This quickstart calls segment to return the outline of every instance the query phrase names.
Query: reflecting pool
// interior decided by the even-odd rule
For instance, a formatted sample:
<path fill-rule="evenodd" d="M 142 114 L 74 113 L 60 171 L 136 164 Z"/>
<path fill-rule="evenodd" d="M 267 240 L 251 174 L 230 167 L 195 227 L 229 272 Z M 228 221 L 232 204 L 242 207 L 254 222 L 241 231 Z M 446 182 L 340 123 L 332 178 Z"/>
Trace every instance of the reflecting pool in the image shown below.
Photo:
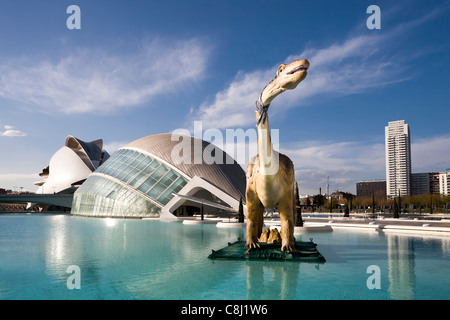
<path fill-rule="evenodd" d="M 162 222 L 155 220 L 132 220 L 84 218 L 67 215 L 1 215 L 0 220 L 0 299 L 238 299 L 450 299 L 450 237 L 429 237 L 371 231 L 348 231 L 336 230 L 332 232 L 298 235 L 296 240 L 307 241 L 312 238 L 327 261 L 323 264 L 298 262 L 211 260 L 207 259 L 212 249 L 217 250 L 240 237 L 245 239 L 245 228 L 224 229 L 211 225 L 185 225 L 174 222 Z M 80 289 L 69 289 L 73 276 L 78 276 Z M 79 267 L 79 274 L 72 273 L 71 265 Z"/>

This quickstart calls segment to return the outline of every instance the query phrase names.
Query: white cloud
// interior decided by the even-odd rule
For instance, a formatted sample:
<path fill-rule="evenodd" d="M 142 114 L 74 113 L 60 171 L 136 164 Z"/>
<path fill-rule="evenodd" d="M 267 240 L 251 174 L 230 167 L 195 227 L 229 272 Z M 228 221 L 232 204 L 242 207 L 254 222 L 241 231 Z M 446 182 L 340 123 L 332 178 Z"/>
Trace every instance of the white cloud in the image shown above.
<path fill-rule="evenodd" d="M 338 190 L 355 192 L 357 182 L 362 180 L 371 179 L 383 179 L 385 176 L 385 171 L 384 144 L 375 143 L 369 144 L 350 142 L 338 142 L 308 141 L 301 143 L 287 145 L 282 148 L 281 152 L 287 155 L 294 163 L 296 174 L 296 178 L 300 186 L 300 192 L 304 194 L 317 194 L 320 187 L 324 193 L 325 191 L 328 176 L 329 177 L 330 187 L 330 191 Z"/>
<path fill-rule="evenodd" d="M 328 176 L 332 191 L 336 190 L 356 192 L 356 183 L 363 180 L 380 179 L 385 179 L 385 156 L 384 143 L 371 143 L 344 141 L 345 142 L 323 141 L 307 141 L 300 143 L 286 143 L 276 147 L 277 150 L 286 155 L 293 161 L 297 180 L 300 186 L 300 192 L 303 194 L 317 194 L 320 187 L 324 193 L 325 191 Z M 254 137 L 249 137 L 250 139 L 244 143 L 240 142 L 234 142 L 226 143 L 224 138 L 212 142 L 235 158 L 245 171 L 248 163 L 252 156 L 257 154 L 257 149 L 256 132 Z"/>
<path fill-rule="evenodd" d="M 239 127 L 251 124 L 255 119 L 254 104 L 261 90 L 273 77 L 273 70 L 260 70 L 247 73 L 239 72 L 232 83 L 225 89 L 215 95 L 215 100 L 211 103 L 204 102 L 197 111 L 195 111 L 190 116 L 196 120 L 201 120 L 205 128 L 227 128 L 235 126 Z"/>
<path fill-rule="evenodd" d="M 16 137 L 19 136 L 26 136 L 26 133 L 22 132 L 18 130 L 14 130 L 14 127 L 9 125 L 5 125 L 4 127 L 5 131 L 4 132 L 0 132 L 0 136 Z"/>
<path fill-rule="evenodd" d="M 130 54 L 119 54 L 111 51 L 86 49 L 78 50 L 56 61 L 43 60 L 39 61 L 29 58 L 16 59 L 0 65 L 0 97 L 16 100 L 35 107 L 44 112 L 79 113 L 96 113 L 113 112 L 120 108 L 133 107 L 147 102 L 157 95 L 168 94 L 202 78 L 209 50 L 199 41 L 195 40 L 173 41 L 167 44 L 160 41 L 155 41 L 145 44 Z"/>
<path fill-rule="evenodd" d="M 22 131 L 14 130 L 6 130 L 5 132 L 1 133 L 1 136 L 18 137 L 16 136 L 26 136 L 26 133 L 20 132 Z"/>
<path fill-rule="evenodd" d="M 309 49 L 298 55 L 289 56 L 282 62 L 286 63 L 298 59 L 306 58 L 312 63 L 307 77 L 295 90 L 286 92 L 275 100 L 270 111 L 275 112 L 281 109 L 310 104 L 317 98 L 323 97 L 324 94 L 330 97 L 360 93 L 370 89 L 382 87 L 395 82 L 404 81 L 406 78 L 400 76 L 402 69 L 400 62 L 375 54 L 382 38 L 378 36 L 360 36 L 346 40 L 342 43 L 335 43 L 325 48 L 319 49 Z M 198 120 L 202 120 L 207 127 L 223 128 L 237 126 L 246 126 L 254 123 L 254 104 L 261 91 L 274 76 L 278 65 L 274 65 L 267 69 L 258 70 L 245 73 L 240 71 L 233 81 L 227 88 L 217 93 L 213 102 L 204 102 L 192 116 Z"/>
<path fill-rule="evenodd" d="M 300 192 L 305 194 L 317 194 L 320 187 L 325 191 L 328 176 L 330 183 L 330 191 L 338 190 L 356 192 L 356 183 L 359 181 L 377 179 L 385 179 L 385 150 L 384 141 L 379 143 L 349 142 L 338 142 L 309 141 L 301 143 L 296 143 L 284 145 L 281 152 L 289 156 L 294 163 L 296 171 L 296 178 L 300 186 Z M 417 139 L 411 145 L 413 173 L 426 172 L 440 172 L 450 167 L 450 135 L 443 135 Z"/>
<path fill-rule="evenodd" d="M 450 135 L 444 135 L 428 138 L 421 138 L 411 143 L 411 151 L 413 172 L 419 173 L 420 172 L 437 172 L 444 171 L 445 169 L 450 167 Z"/>
<path fill-rule="evenodd" d="M 277 68 L 280 63 L 288 63 L 296 59 L 308 59 L 311 64 L 307 77 L 295 90 L 286 92 L 278 97 L 272 104 L 271 113 L 275 114 L 279 110 L 302 106 L 311 105 L 319 100 L 361 93 L 408 80 L 412 77 L 405 72 L 410 62 L 419 57 L 421 53 L 417 52 L 413 55 L 403 53 L 396 44 L 401 40 L 405 33 L 425 22 L 435 15 L 434 11 L 429 14 L 412 21 L 401 23 L 390 31 L 381 33 L 372 33 L 368 35 L 353 35 L 342 41 L 337 41 L 325 47 L 319 48 L 310 48 L 301 53 L 288 56 L 278 64 L 257 70 L 249 71 L 240 71 L 232 82 L 227 87 L 216 94 L 213 101 L 204 102 L 198 109 L 191 113 L 190 117 L 196 120 L 202 120 L 205 126 L 219 128 L 224 128 L 236 126 L 246 126 L 254 124 L 254 104 L 261 91 L 274 76 Z"/>

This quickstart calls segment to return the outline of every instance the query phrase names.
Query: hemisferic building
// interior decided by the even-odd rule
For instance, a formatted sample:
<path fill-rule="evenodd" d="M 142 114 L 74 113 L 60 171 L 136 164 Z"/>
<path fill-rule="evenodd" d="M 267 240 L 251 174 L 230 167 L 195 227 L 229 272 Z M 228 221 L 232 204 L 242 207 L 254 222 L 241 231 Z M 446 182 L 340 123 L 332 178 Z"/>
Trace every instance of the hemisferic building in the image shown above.
<path fill-rule="evenodd" d="M 101 166 L 87 178 L 74 195 L 71 213 L 75 215 L 99 217 L 131 217 L 140 218 L 151 217 L 165 219 L 179 219 L 176 217 L 191 216 L 199 213 L 204 209 L 206 213 L 216 214 L 235 213 L 238 209 L 240 199 L 245 200 L 245 173 L 241 166 L 222 150 L 206 141 L 189 136 L 174 138 L 173 134 L 168 133 L 148 136 L 132 142 L 121 148 L 115 153 Z M 180 161 L 174 158 L 174 150 L 180 143 L 181 139 L 192 148 L 187 161 Z M 208 148 L 218 154 L 223 155 L 222 161 L 215 161 L 209 164 L 204 161 L 203 153 Z"/>

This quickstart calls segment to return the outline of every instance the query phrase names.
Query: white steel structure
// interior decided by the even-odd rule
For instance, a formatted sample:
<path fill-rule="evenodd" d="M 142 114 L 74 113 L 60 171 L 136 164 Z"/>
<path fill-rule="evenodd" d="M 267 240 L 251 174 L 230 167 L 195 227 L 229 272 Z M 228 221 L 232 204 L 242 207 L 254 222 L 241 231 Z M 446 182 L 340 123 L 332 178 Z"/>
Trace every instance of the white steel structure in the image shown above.
<path fill-rule="evenodd" d="M 386 191 L 388 197 L 394 197 L 397 195 L 401 194 L 402 196 L 411 194 L 411 158 L 410 135 L 410 130 L 408 124 L 403 120 L 389 122 L 385 129 L 385 144 L 386 166 Z"/>

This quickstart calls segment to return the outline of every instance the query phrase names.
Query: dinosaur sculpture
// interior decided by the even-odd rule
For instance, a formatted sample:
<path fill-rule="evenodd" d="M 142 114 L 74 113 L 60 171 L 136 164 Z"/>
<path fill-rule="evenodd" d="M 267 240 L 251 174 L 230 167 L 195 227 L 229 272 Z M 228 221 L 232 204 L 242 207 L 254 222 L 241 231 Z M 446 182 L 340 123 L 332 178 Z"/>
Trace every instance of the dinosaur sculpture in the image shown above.
<path fill-rule="evenodd" d="M 296 60 L 287 65 L 283 64 L 279 66 L 275 78 L 264 88 L 256 102 L 256 112 L 258 139 L 258 154 L 251 160 L 246 172 L 247 182 L 246 196 L 247 212 L 246 249 L 255 249 L 259 247 L 258 240 L 262 233 L 264 208 L 278 208 L 281 222 L 281 251 L 296 252 L 294 234 L 294 215 L 295 207 L 294 186 L 295 180 L 293 163 L 288 157 L 273 150 L 269 129 L 268 116 L 268 109 L 273 99 L 284 91 L 294 89 L 306 77 L 309 66 L 308 60 Z"/>

